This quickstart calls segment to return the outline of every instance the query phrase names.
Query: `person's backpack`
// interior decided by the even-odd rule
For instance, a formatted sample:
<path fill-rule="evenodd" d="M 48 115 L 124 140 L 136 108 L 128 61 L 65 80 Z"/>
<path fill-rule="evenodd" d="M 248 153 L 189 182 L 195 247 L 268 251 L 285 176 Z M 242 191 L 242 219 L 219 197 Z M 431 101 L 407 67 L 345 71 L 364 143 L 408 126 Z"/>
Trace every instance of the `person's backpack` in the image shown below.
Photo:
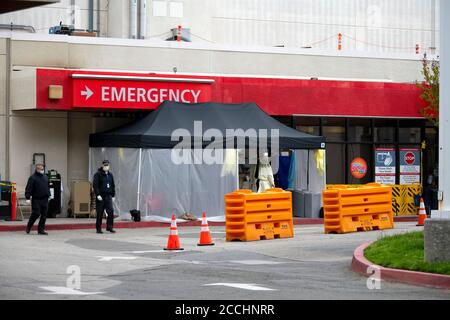
<path fill-rule="evenodd" d="M 139 210 L 131 210 L 130 213 L 134 222 L 140 222 L 141 220 L 141 214 Z"/>

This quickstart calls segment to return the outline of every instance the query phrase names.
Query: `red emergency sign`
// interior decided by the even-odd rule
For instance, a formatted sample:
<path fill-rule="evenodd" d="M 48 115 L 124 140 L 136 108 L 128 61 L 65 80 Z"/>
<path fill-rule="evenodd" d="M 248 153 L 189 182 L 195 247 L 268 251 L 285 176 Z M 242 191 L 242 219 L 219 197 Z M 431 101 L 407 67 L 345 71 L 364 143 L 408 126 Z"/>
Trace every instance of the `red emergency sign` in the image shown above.
<path fill-rule="evenodd" d="M 420 98 L 420 90 L 415 84 L 317 80 L 312 80 L 219 75 L 175 74 L 163 74 L 149 73 L 37 68 L 36 73 L 36 102 L 34 107 L 39 110 L 59 110 L 63 111 L 80 110 L 124 110 L 122 111 L 153 109 L 157 108 L 163 100 L 169 100 L 192 103 L 199 102 L 237 103 L 254 102 L 270 115 L 289 115 L 383 117 L 399 117 L 422 118 L 418 110 L 425 104 Z M 62 86 L 62 99 L 49 99 L 49 86 Z"/>
<path fill-rule="evenodd" d="M 215 80 L 207 79 L 197 79 L 175 78 L 143 77 L 109 76 L 82 74 L 72 74 L 73 82 L 73 106 L 81 108 L 103 108 L 126 109 L 155 109 L 165 100 L 188 103 L 194 103 L 210 101 L 211 97 L 211 92 L 210 85 Z"/>

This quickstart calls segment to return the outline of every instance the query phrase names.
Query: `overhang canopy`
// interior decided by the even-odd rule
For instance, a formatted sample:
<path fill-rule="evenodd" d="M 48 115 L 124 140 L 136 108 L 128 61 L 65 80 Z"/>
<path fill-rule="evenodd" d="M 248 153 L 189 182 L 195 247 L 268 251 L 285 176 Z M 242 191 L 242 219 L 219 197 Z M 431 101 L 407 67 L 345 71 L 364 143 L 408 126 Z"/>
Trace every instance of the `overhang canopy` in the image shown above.
<path fill-rule="evenodd" d="M 40 6 L 57 3 L 61 1 L 59 0 L 3 0 L 1 1 L 0 10 L 0 14 L 15 11 L 32 8 L 33 7 Z"/>
<path fill-rule="evenodd" d="M 219 148 L 242 148 L 242 141 L 245 141 L 245 147 L 271 147 L 271 137 L 278 137 L 279 147 L 293 149 L 318 149 L 325 148 L 325 138 L 321 136 L 315 136 L 300 132 L 281 123 L 267 114 L 255 103 L 232 104 L 210 103 L 204 103 L 190 104 L 165 101 L 153 112 L 141 119 L 121 127 L 101 133 L 91 134 L 89 141 L 90 147 L 158 148 L 172 148 L 180 144 L 181 140 L 184 148 L 190 147 L 195 148 L 200 145 L 204 148 L 208 146 Z"/>

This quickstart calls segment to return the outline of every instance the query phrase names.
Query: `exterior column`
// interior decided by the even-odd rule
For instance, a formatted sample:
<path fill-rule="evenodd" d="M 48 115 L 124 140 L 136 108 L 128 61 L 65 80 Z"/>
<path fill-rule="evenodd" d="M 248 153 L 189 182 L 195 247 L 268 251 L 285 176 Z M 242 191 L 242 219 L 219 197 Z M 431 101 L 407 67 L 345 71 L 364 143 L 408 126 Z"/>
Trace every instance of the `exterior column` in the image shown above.
<path fill-rule="evenodd" d="M 424 230 L 424 254 L 426 262 L 445 262 L 450 261 L 450 168 L 447 166 L 450 161 L 450 37 L 450 1 L 440 1 L 440 91 L 439 122 L 439 214 L 435 217 L 426 220 Z"/>
<path fill-rule="evenodd" d="M 450 1 L 440 1 L 440 82 L 440 97 L 439 120 L 439 206 L 439 211 L 450 211 L 450 169 L 447 164 L 450 162 L 450 37 Z"/>

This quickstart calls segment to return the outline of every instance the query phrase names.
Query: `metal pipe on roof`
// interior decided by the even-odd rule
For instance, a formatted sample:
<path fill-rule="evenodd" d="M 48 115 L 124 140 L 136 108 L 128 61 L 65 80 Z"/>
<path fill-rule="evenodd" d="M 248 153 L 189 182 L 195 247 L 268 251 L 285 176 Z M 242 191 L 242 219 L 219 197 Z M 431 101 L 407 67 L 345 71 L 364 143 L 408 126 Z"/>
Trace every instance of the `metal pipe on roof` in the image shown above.
<path fill-rule="evenodd" d="M 36 33 L 36 31 L 34 27 L 30 25 L 21 25 L 10 23 L 12 24 L 0 24 L 0 29 L 5 29 L 13 31 L 14 30 L 21 30 L 28 31 L 32 33 Z"/>
<path fill-rule="evenodd" d="M 93 31 L 94 19 L 94 0 L 89 0 L 88 7 L 88 16 L 89 14 L 88 21 L 88 31 L 91 32 Z"/>
<path fill-rule="evenodd" d="M 100 9 L 101 3 L 100 5 L 100 0 L 97 0 L 97 22 L 96 20 L 97 28 L 97 36 L 100 36 L 100 11 L 101 7 Z"/>
<path fill-rule="evenodd" d="M 140 0 L 139 7 L 139 12 L 140 10 L 139 17 L 139 39 L 145 39 L 147 35 L 147 0 Z"/>
<path fill-rule="evenodd" d="M 137 32 L 138 26 L 137 19 L 138 5 L 137 0 L 130 0 L 130 27 L 129 25 L 130 31 L 130 38 L 133 39 L 137 39 Z"/>

